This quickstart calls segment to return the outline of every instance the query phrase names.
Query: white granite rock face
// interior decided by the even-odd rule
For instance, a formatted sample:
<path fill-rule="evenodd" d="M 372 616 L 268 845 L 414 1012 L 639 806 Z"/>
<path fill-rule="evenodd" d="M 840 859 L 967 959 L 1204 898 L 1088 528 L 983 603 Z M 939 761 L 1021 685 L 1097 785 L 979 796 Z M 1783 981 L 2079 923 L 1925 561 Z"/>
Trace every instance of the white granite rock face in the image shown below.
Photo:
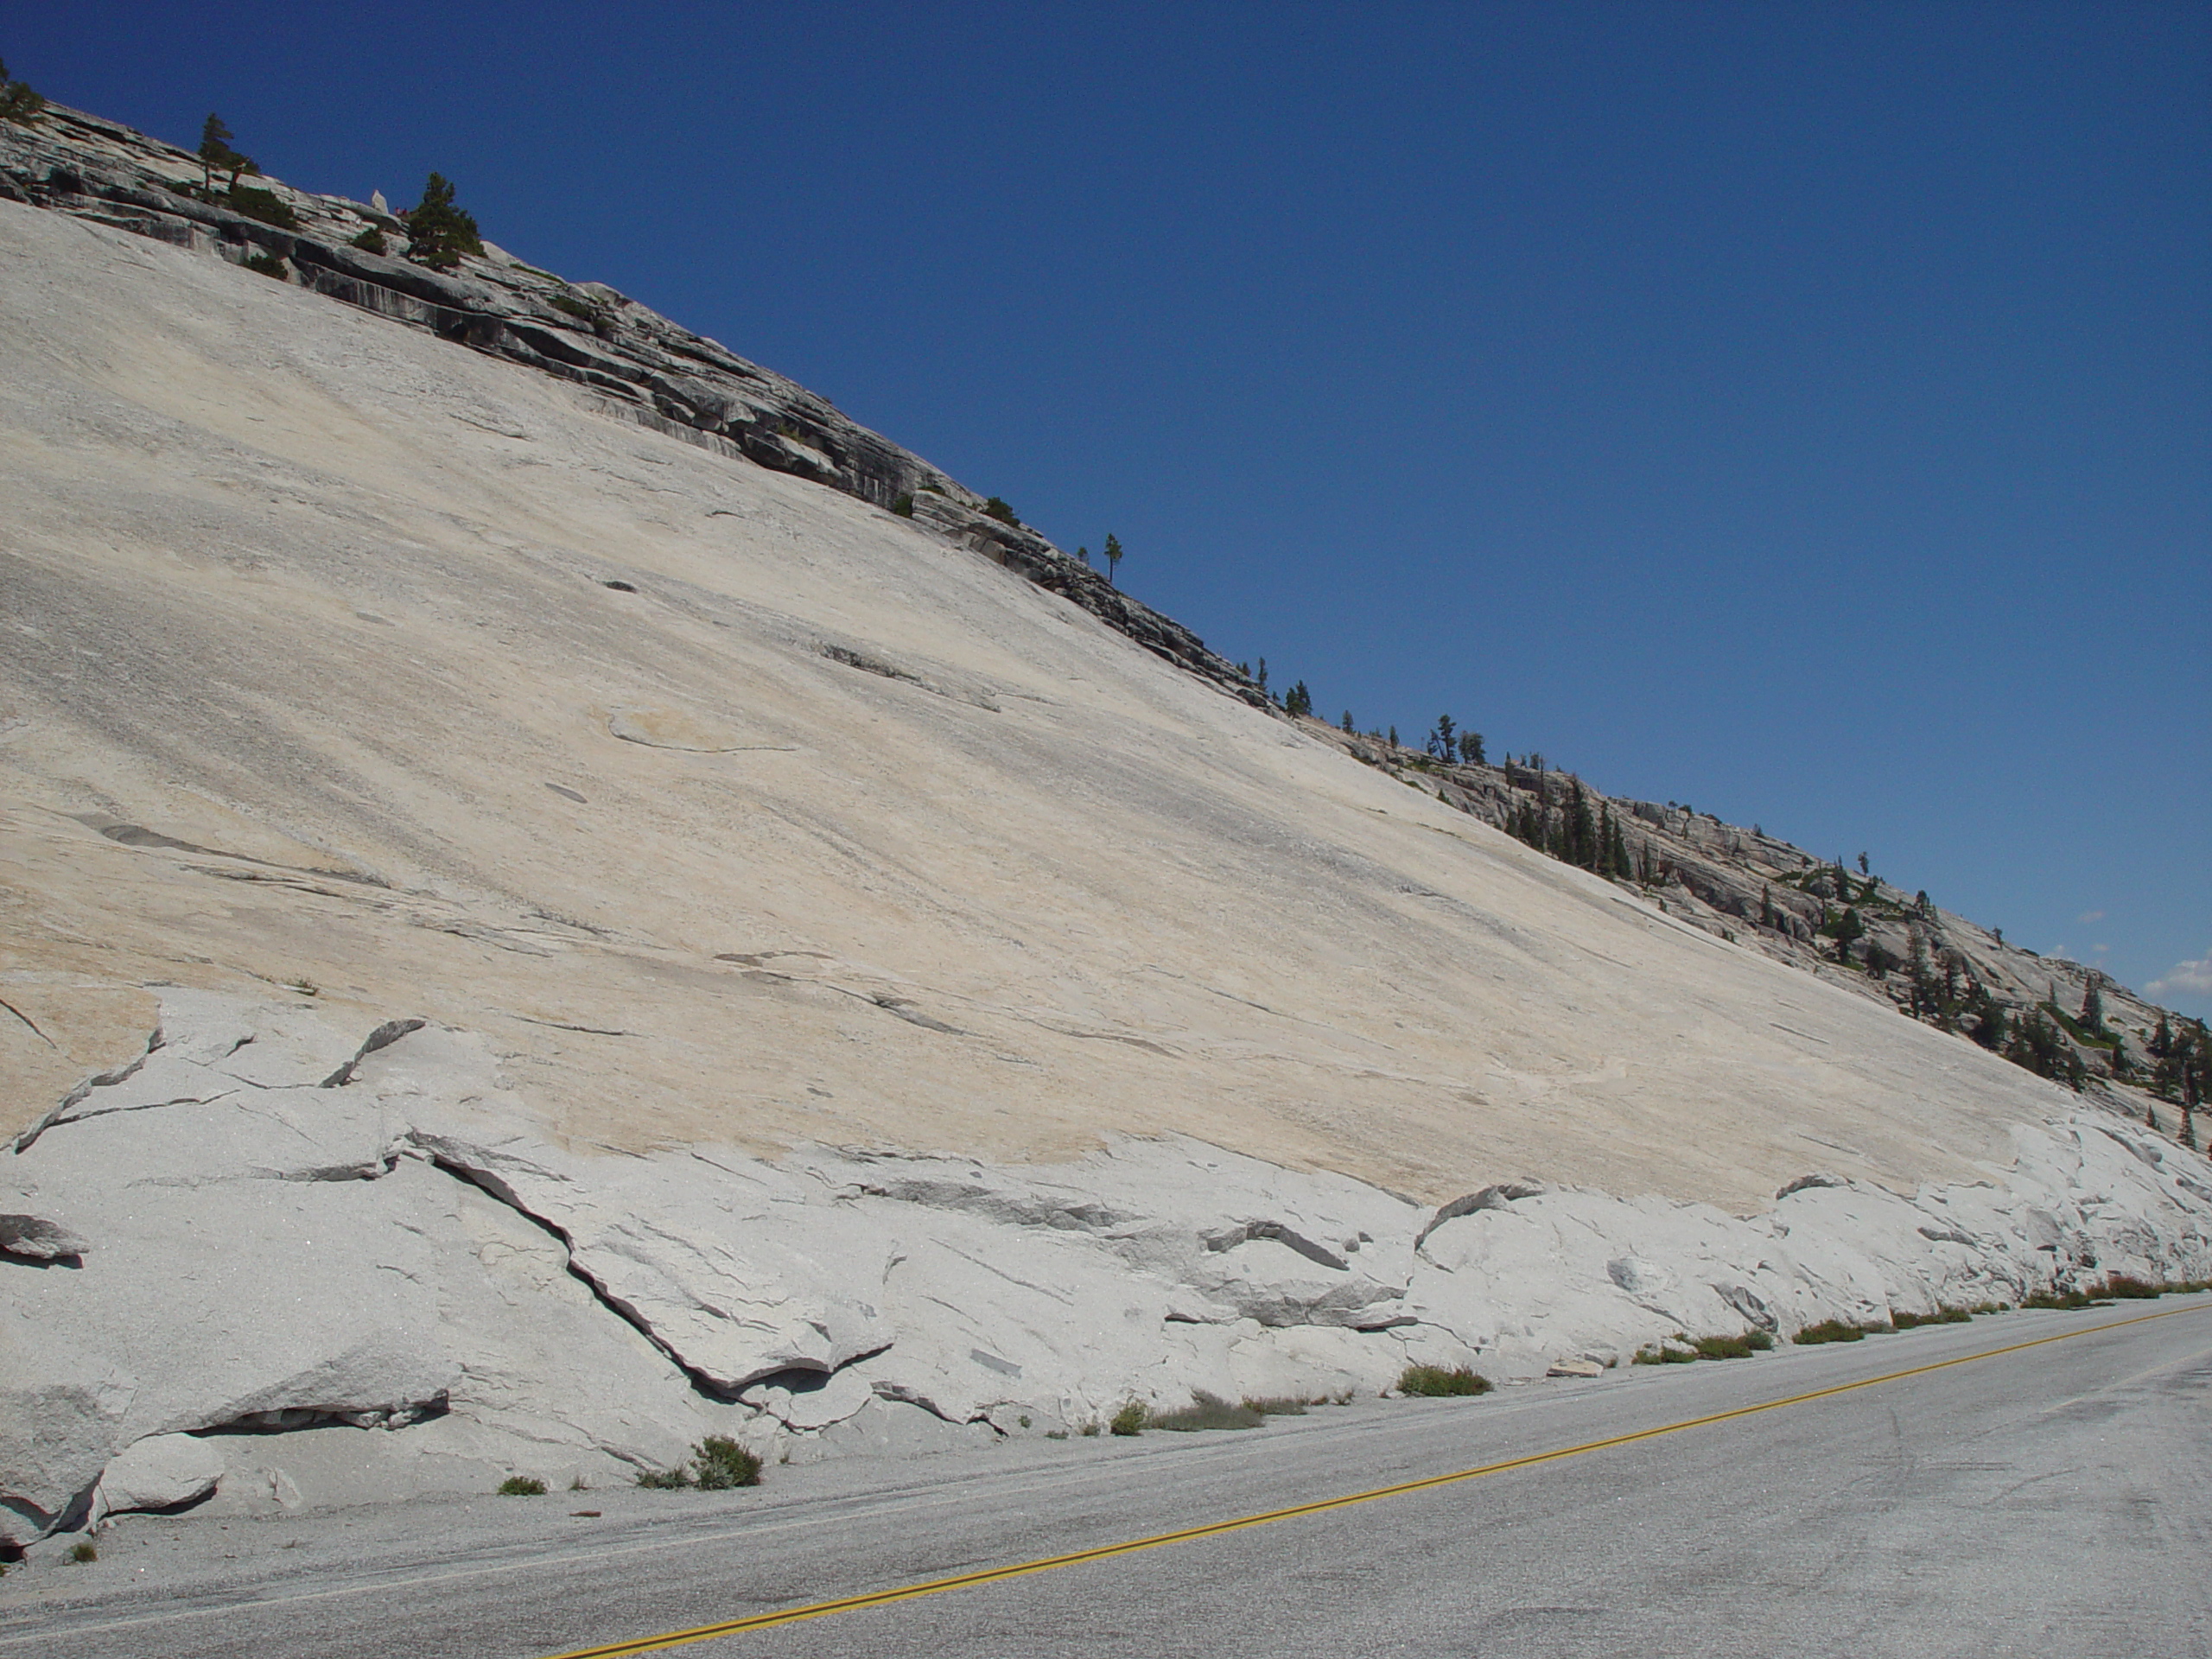
<path fill-rule="evenodd" d="M 350 1038 L 302 1014 L 181 990 L 167 995 L 147 1053 L 80 1092 L 6 1160 L 1 1202 L 77 1239 L 73 1252 L 0 1266 L 0 1492 L 17 1535 L 206 1498 L 232 1512 L 488 1488 L 505 1471 L 603 1480 L 675 1462 L 702 1433 L 733 1433 L 769 1454 L 810 1457 L 925 1448 L 945 1434 L 1065 1432 L 1103 1419 L 1126 1400 L 1386 1391 L 1407 1363 L 1471 1363 L 1499 1381 L 1586 1374 L 1654 1341 L 2005 1300 L 2121 1271 L 2150 1279 L 2212 1277 L 2212 1165 L 2126 1121 L 2091 1111 L 2021 1130 L 2012 1169 L 1908 1196 L 1827 1175 L 1794 1182 L 1762 1216 L 1521 1180 L 1431 1208 L 1342 1177 L 1294 1172 L 1185 1139 L 1124 1141 L 1076 1164 L 995 1169 L 972 1160 L 813 1149 L 775 1164 L 711 1147 L 620 1157 L 561 1149 L 541 1133 L 475 1037 L 405 1022 Z"/>

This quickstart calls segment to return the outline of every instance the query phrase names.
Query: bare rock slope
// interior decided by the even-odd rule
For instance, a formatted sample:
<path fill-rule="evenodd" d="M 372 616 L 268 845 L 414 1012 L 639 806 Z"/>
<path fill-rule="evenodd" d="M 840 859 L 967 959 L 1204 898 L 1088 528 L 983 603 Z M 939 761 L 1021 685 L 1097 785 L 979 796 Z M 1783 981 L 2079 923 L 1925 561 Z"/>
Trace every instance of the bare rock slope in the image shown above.
<path fill-rule="evenodd" d="M 1948 1035 L 1710 933 L 1398 783 L 1089 593 L 1031 580 L 945 480 L 944 514 L 898 517 L 861 488 L 615 414 L 606 390 L 213 257 L 220 246 L 0 200 L 0 1068 L 16 1136 L 0 1177 L 0 1489 L 28 1530 L 198 1497 L 247 1509 L 656 1466 L 718 1429 L 795 1456 L 1082 1427 L 1124 1398 L 1380 1389 L 1412 1357 L 1522 1376 L 1682 1331 L 1770 1329 L 2021 1294 L 2109 1271 L 2203 1277 L 2212 1192 L 2204 1161 Z"/>

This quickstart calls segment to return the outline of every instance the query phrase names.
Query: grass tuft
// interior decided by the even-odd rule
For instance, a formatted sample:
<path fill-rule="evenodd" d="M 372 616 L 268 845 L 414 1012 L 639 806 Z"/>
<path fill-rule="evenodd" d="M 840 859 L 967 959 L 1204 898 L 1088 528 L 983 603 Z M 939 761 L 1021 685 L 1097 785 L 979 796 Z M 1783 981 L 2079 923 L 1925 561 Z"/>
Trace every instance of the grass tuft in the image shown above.
<path fill-rule="evenodd" d="M 1773 1338 L 1765 1332 L 1754 1329 L 1738 1335 L 1717 1335 L 1693 1338 L 1678 1331 L 1673 1338 L 1637 1351 L 1630 1363 L 1637 1364 L 1688 1363 L 1700 1360 L 1722 1360 L 1747 1357 L 1756 1352 L 1769 1351 L 1775 1345 Z"/>
<path fill-rule="evenodd" d="M 1306 1414 L 1309 1404 L 1326 1404 L 1325 1398 L 1309 1402 L 1295 1396 L 1273 1396 L 1255 1397 L 1247 1396 L 1241 1402 L 1243 1409 L 1258 1415 L 1301 1415 Z"/>
<path fill-rule="evenodd" d="M 1408 1366 L 1398 1379 L 1397 1389 L 1402 1395 L 1426 1397 L 1478 1396 L 1491 1390 L 1490 1379 L 1465 1366 L 1447 1370 L 1434 1365 L 1415 1364 Z"/>
<path fill-rule="evenodd" d="M 96 1545 L 89 1538 L 74 1543 L 67 1553 L 67 1558 L 71 1563 L 87 1564 L 96 1561 L 99 1557 Z"/>
<path fill-rule="evenodd" d="M 1892 1322 L 1896 1329 L 1902 1330 L 1932 1325 L 1968 1322 L 1973 1315 L 1967 1308 L 1941 1306 L 1930 1313 L 1920 1314 L 1905 1312 L 1893 1313 Z"/>
<path fill-rule="evenodd" d="M 1266 1421 L 1262 1414 L 1244 1405 L 1233 1404 L 1204 1390 L 1194 1390 L 1192 1405 L 1171 1412 L 1149 1414 L 1146 1427 L 1173 1432 L 1249 1429 L 1260 1427 Z"/>
<path fill-rule="evenodd" d="M 1881 1336 L 1896 1329 L 1896 1325 L 1888 1325 L 1881 1320 L 1868 1320 L 1864 1325 L 1848 1319 L 1824 1319 L 1817 1325 L 1809 1325 L 1789 1339 L 1800 1347 L 1812 1347 L 1813 1343 L 1859 1343 L 1870 1335 Z"/>
<path fill-rule="evenodd" d="M 506 1496 L 543 1496 L 548 1490 L 545 1481 L 533 1477 L 521 1476 L 511 1476 L 504 1480 L 497 1489 L 498 1495 Z"/>
<path fill-rule="evenodd" d="M 2037 1291 L 2024 1298 L 2021 1305 L 2023 1308 L 2076 1310 L 2096 1306 L 2097 1297 L 2092 1289 L 2070 1288 L 2066 1290 Z"/>
<path fill-rule="evenodd" d="M 2110 1274 L 2103 1282 L 2101 1292 L 2104 1296 L 2117 1300 L 2148 1300 L 2158 1298 L 2164 1294 L 2165 1287 L 2128 1274 Z"/>

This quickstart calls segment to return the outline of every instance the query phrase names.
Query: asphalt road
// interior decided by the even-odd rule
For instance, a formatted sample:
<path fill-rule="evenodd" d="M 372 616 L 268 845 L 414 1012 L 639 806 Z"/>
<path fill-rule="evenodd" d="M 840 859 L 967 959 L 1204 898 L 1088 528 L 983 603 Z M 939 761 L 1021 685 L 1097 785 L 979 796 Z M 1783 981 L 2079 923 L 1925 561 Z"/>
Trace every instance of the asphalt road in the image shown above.
<path fill-rule="evenodd" d="M 2068 1655 L 2212 1658 L 2212 1297 L 2195 1296 L 2073 1313 L 2021 1313 L 1743 1361 L 1623 1371 L 1591 1383 L 1546 1382 L 1474 1401 L 1365 1402 L 1235 1433 L 1031 1444 L 908 1462 L 777 1470 L 758 1492 L 557 1494 L 255 1522 L 130 1521 L 111 1530 L 93 1566 L 42 1563 L 0 1582 L 0 1652 L 107 1656 L 531 1656 L 563 1653 L 1111 1544 L 1545 1453 L 1571 1452 L 1403 1494 L 672 1649 L 697 1656 L 1355 1656 Z M 1575 1452 L 1574 1448 L 1774 1402 L 1765 1408 Z M 1898 1377 L 1889 1374 L 1980 1353 L 1989 1357 Z"/>

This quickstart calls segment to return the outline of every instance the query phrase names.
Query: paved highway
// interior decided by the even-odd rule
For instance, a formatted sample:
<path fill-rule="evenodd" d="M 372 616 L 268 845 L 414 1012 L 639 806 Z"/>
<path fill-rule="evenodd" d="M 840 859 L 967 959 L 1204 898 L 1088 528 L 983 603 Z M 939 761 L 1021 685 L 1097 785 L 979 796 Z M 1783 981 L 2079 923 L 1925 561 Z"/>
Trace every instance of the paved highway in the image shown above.
<path fill-rule="evenodd" d="M 111 1530 L 94 1566 L 43 1565 L 0 1583 L 0 1656 L 287 1656 L 537 1659 L 1144 1539 L 1505 1463 L 1490 1472 L 1154 1547 L 653 1650 L 733 1656 L 1292 1656 L 1942 1655 L 2212 1656 L 2212 1298 L 2196 1296 L 2080 1313 L 2022 1313 L 1738 1362 L 1622 1371 L 1593 1382 L 1536 1384 L 1477 1401 L 1366 1402 L 1236 1433 L 1033 1444 L 910 1462 L 776 1470 L 760 1491 L 721 1495 L 638 1492 L 565 1494 L 247 1522 L 135 1519 Z"/>

